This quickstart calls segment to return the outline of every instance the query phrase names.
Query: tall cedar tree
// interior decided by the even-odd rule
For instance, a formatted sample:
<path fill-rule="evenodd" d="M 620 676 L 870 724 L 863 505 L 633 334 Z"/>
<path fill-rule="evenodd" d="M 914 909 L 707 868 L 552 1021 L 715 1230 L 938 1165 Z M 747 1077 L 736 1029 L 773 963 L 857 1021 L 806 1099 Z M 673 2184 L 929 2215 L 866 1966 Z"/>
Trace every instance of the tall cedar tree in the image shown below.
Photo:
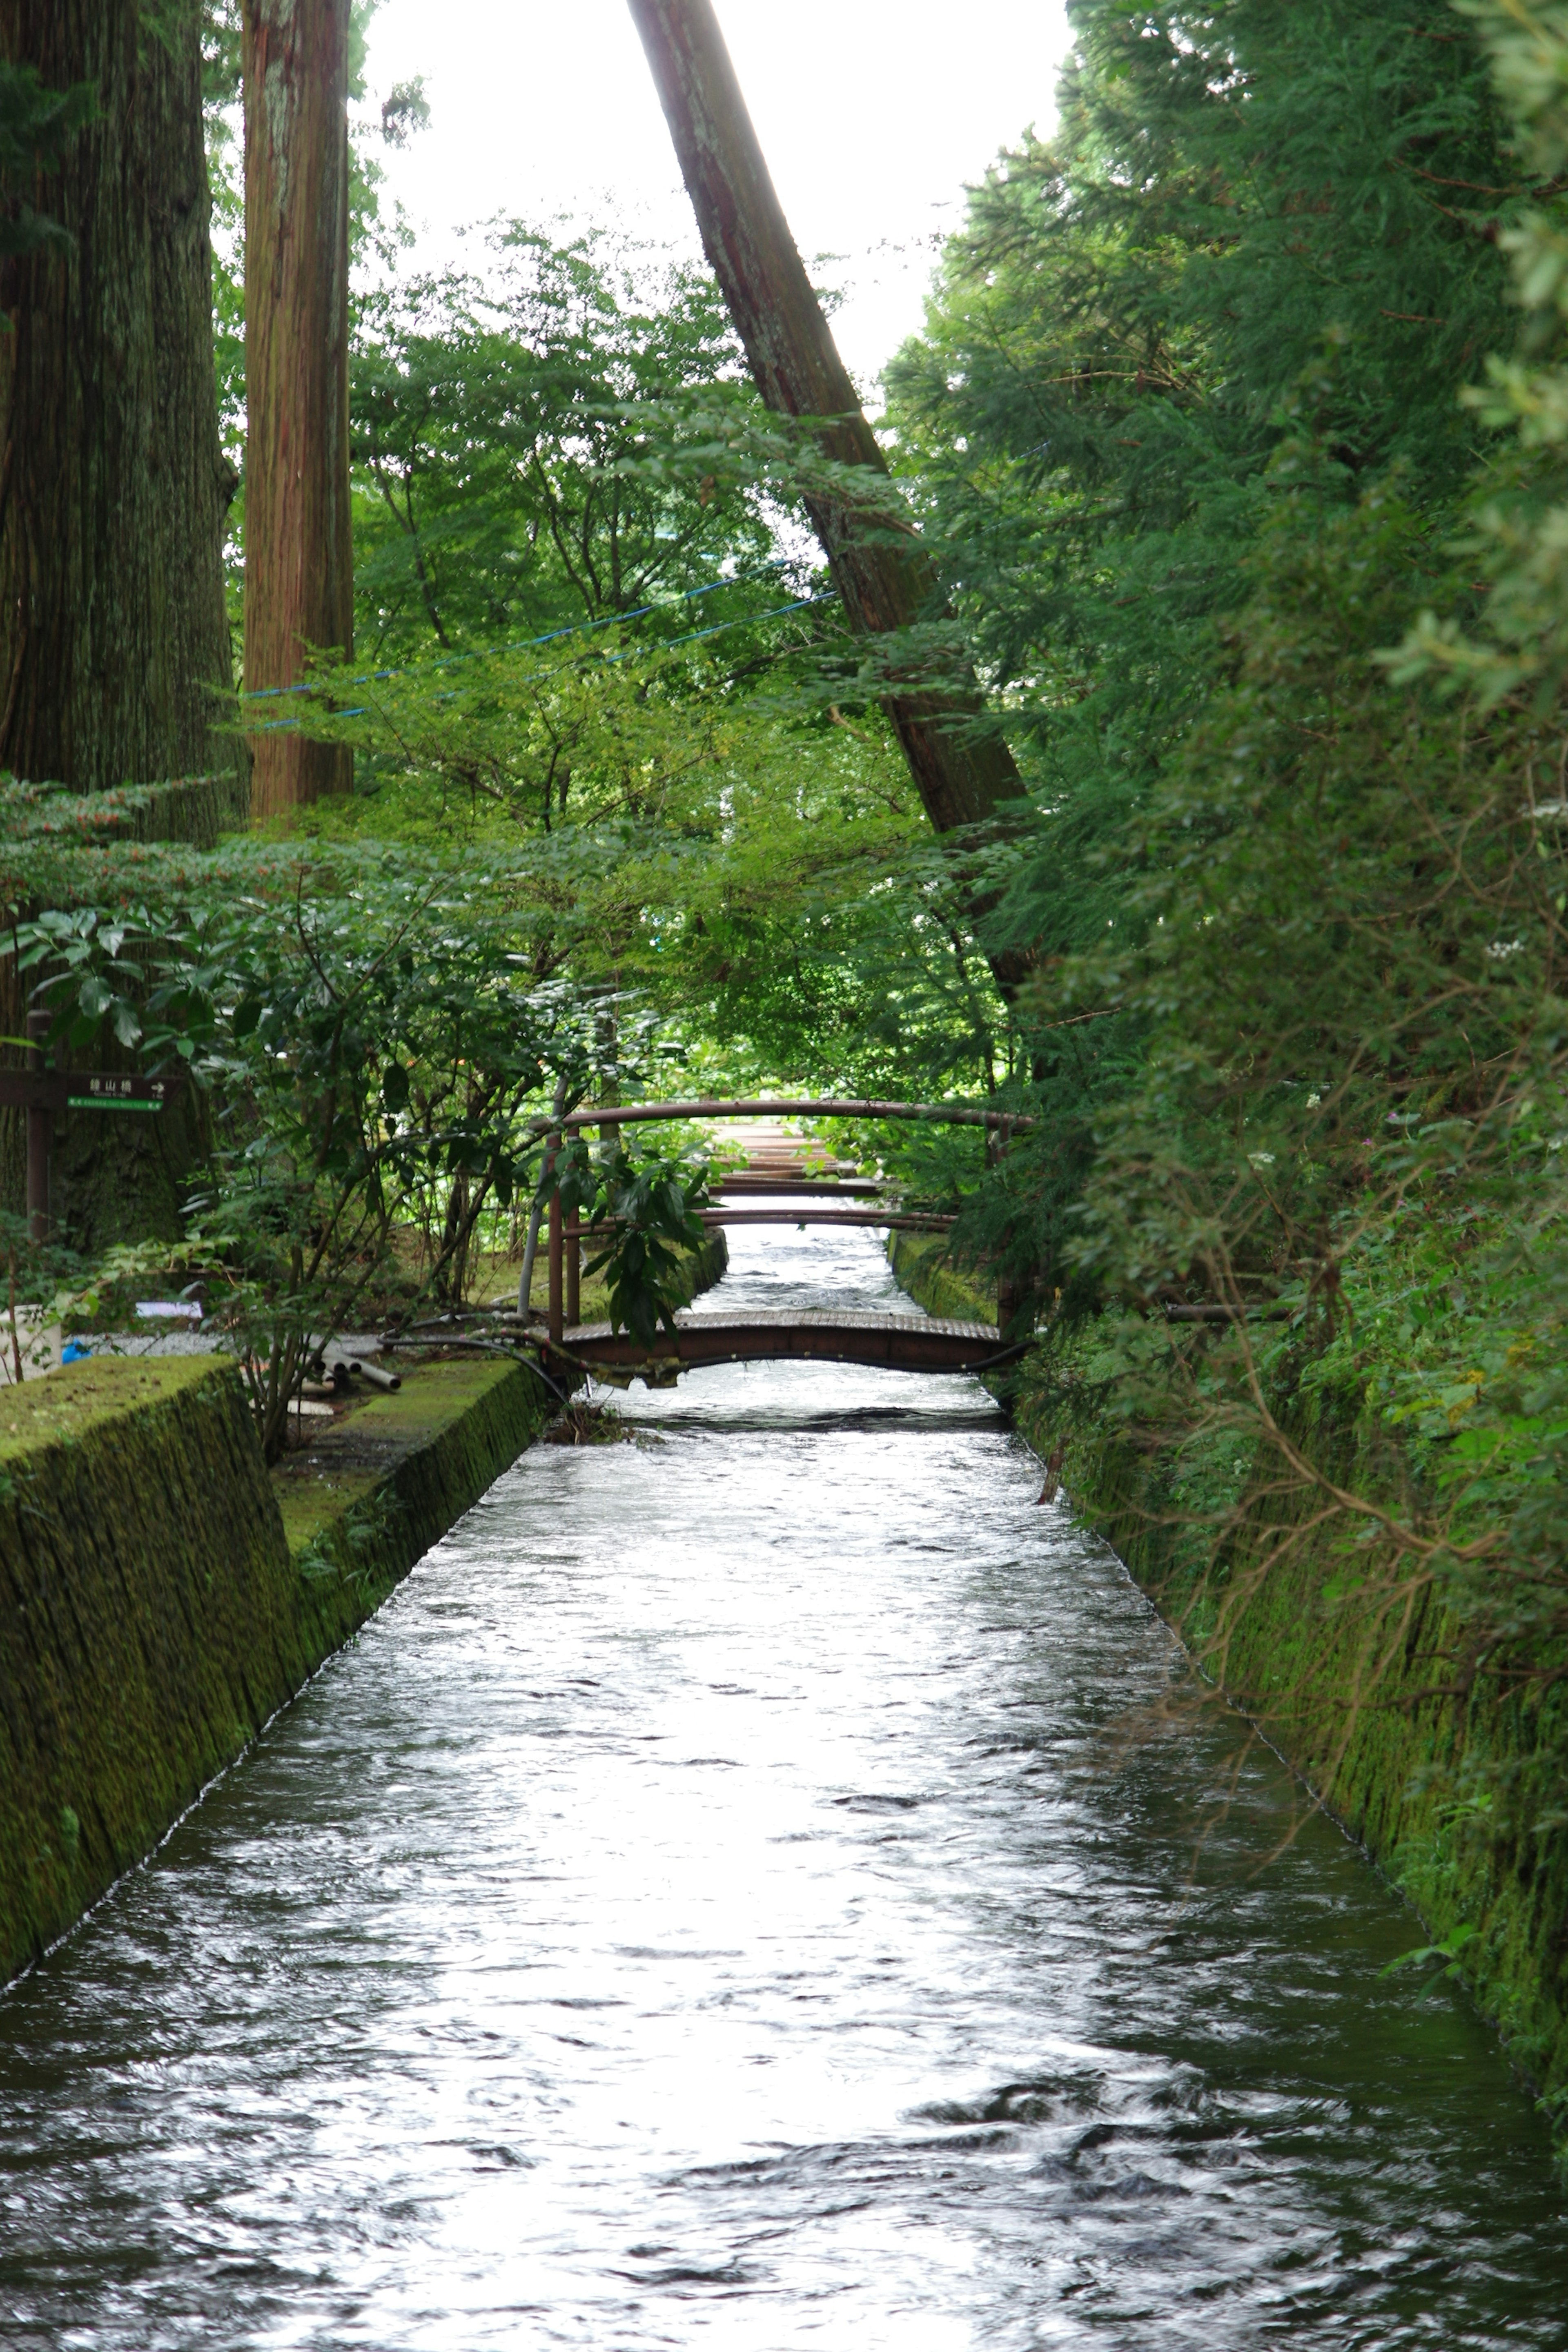
<path fill-rule="evenodd" d="M 243 26 L 246 102 L 247 541 L 245 667 L 248 693 L 289 688 L 303 675 L 312 649 L 352 652 L 353 622 L 350 488 L 348 294 L 350 173 L 347 126 L 351 0 L 244 0 Z M 342 745 L 316 742 L 270 715 L 254 738 L 253 808 L 268 817 L 352 784 L 352 753 Z"/>
<path fill-rule="evenodd" d="M 22 776 L 88 790 L 199 772 L 234 758 L 214 733 L 218 695 L 233 683 L 221 565 L 221 533 L 235 479 L 219 446 L 213 362 L 209 205 L 204 138 L 198 19 L 195 0 L 153 8 L 139 0 L 0 0 L 0 58 L 61 91 L 89 84 L 97 100 L 93 117 L 40 178 L 35 205 L 66 232 L 0 265 L 0 764 Z"/>
<path fill-rule="evenodd" d="M 211 257 L 198 0 L 0 0 L 0 84 L 7 126 L 38 159 L 33 173 L 9 139 L 1 156 L 7 220 L 0 254 L 0 768 L 86 792 L 235 768 L 237 751 L 222 730 L 233 674 L 222 569 L 223 526 L 237 478 L 220 446 L 214 364 Z M 82 1244 L 174 1228 L 200 1119 L 190 1097 L 163 1120 L 119 1123 L 76 1114 L 58 1123 L 52 1163 L 56 1227 Z M 22 1191 L 21 1116 L 0 1120 L 5 1200 L 19 1205 Z M 15 1034 L 23 1011 L 12 966 L 0 987 L 0 1029 Z M 47 90 L 59 93 L 51 136 L 31 134 Z M 87 1050 L 93 1062 L 124 1059 L 111 1039 Z"/>
<path fill-rule="evenodd" d="M 1194 818 L 1184 807 L 1173 839 L 1151 828 L 1150 811 L 1241 665 L 1237 614 L 1257 593 L 1257 561 L 1301 572 L 1311 543 L 1362 499 L 1385 492 L 1415 519 L 1401 559 L 1413 612 L 1488 437 L 1458 392 L 1515 333 L 1500 239 L 1537 194 L 1492 90 L 1482 45 L 1458 13 L 1411 11 L 1405 0 L 1073 0 L 1076 50 L 1064 79 L 1059 135 L 1007 154 L 973 196 L 967 227 L 950 248 L 926 330 L 891 371 L 892 409 L 931 544 L 1028 752 L 1042 825 L 1014 890 L 1013 935 L 1039 942 L 1047 963 L 1104 949 L 1103 987 L 1080 980 L 1069 1010 L 1050 995 L 1034 1044 L 1050 1140 L 1032 1227 L 1007 1218 L 1047 1286 L 1060 1284 L 1080 1190 L 1113 1103 L 1142 1086 L 1149 1046 L 1121 961 L 1150 931 L 1150 866 L 1183 866 Z M 1197 992 L 1174 1015 L 1188 1034 L 1212 1016 L 1212 996 Z M 1396 595 L 1383 620 L 1398 635 Z"/>
<path fill-rule="evenodd" d="M 826 457 L 860 475 L 875 495 L 888 463 L 862 410 L 779 203 L 710 0 L 630 0 L 703 241 L 763 401 L 781 415 L 809 419 Z M 1017 802 L 1023 788 L 1007 741 L 977 730 L 983 706 L 972 674 L 961 658 L 953 685 L 921 691 L 919 667 L 894 654 L 884 703 L 926 813 L 938 833 L 973 831 Z M 805 503 L 851 625 L 859 634 L 898 641 L 936 614 L 936 579 L 900 500 L 879 500 L 873 528 L 852 502 L 808 492 Z M 1005 992 L 1015 990 L 1029 971 L 1028 954 L 991 953 L 993 971 Z M 993 912 L 992 894 L 980 892 L 966 906 L 972 920 Z"/>

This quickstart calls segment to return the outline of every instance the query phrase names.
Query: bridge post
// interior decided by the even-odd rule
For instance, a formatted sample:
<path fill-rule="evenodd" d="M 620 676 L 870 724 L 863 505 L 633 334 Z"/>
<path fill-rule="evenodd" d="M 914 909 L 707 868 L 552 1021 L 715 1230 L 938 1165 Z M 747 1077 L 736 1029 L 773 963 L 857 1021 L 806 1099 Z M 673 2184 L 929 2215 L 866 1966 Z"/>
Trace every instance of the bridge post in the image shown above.
<path fill-rule="evenodd" d="M 567 1237 L 565 1266 L 565 1323 L 570 1328 L 576 1328 L 582 1321 L 581 1298 L 581 1280 L 583 1248 L 580 1234 Z"/>
<path fill-rule="evenodd" d="M 563 1276 L 564 1265 L 564 1241 L 563 1209 L 558 1188 L 551 1195 L 549 1205 L 548 1265 L 549 1273 L 548 1333 L 552 1345 L 560 1346 L 563 1340 L 564 1324 Z M 551 1139 L 550 1169 L 553 1176 L 560 1137 Z"/>

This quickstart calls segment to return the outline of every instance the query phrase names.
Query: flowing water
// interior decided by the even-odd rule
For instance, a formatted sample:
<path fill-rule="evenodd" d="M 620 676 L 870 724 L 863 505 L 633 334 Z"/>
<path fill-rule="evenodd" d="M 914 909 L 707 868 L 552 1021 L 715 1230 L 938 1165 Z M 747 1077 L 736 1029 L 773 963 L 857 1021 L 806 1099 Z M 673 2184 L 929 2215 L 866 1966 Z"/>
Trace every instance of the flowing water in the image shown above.
<path fill-rule="evenodd" d="M 963 2347 L 1557 2347 L 1568 2343 L 1568 2229 L 1532 2104 L 1457 1992 L 1380 1973 L 1420 1932 L 1358 1853 L 1319 1820 L 1270 1861 L 1296 1795 L 1268 1757 L 1252 1759 L 1199 1852 L 1194 1832 L 1226 1786 L 1235 1738 L 1214 1720 L 1120 1748 L 1115 1727 L 1169 1685 L 1172 1644 L 1112 1556 L 1037 1497 L 1040 1468 L 973 1382 L 800 1365 L 712 1371 L 627 1403 L 640 1444 L 528 1454 L 168 1840 L 47 1963 L 0 2000 L 0 2341 L 54 2352 L 352 2347 L 948 2352 Z M 891 1283 L 869 1236 L 742 1234 L 719 1305 L 892 1303 Z"/>

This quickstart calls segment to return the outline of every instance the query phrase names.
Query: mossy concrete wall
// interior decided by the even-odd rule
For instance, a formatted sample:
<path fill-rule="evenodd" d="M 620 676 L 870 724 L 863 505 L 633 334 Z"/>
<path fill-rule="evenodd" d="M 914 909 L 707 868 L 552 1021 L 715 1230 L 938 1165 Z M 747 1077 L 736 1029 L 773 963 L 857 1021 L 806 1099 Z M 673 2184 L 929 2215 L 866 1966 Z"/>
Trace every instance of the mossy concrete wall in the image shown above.
<path fill-rule="evenodd" d="M 556 1405 L 521 1366 L 503 1359 L 418 1367 L 397 1394 L 377 1398 L 268 1476 L 235 1368 L 211 1358 L 84 1363 L 0 1396 L 0 1982 L 28 1964 L 163 1835 L 179 1815 L 515 1457 Z"/>
<path fill-rule="evenodd" d="M 508 1358 L 487 1357 L 421 1365 L 405 1370 L 402 1390 L 375 1398 L 285 1459 L 273 1472 L 271 1483 L 293 1569 L 328 1638 L 321 1655 L 348 1637 L 417 1559 L 453 1526 L 560 1409 L 558 1401 L 533 1374 Z"/>
<path fill-rule="evenodd" d="M 1065 1443 L 1064 1477 L 1075 1511 L 1113 1546 L 1193 1654 L 1415 1906 L 1433 1939 L 1451 1945 L 1459 1973 L 1543 2098 L 1560 2133 L 1568 2126 L 1568 1824 L 1552 1757 L 1560 1755 L 1568 1684 L 1526 1689 L 1464 1673 L 1468 1632 L 1428 1583 L 1400 1605 L 1372 1581 L 1342 1518 L 1320 1513 L 1305 1490 L 1293 1507 L 1275 1494 L 1245 1505 L 1216 1538 L 1188 1523 L 1169 1456 L 1142 1447 L 1136 1435 L 1038 1412 L 1021 1398 L 1018 1423 L 1042 1454 Z M 1399 1507 L 1400 1450 L 1385 1432 L 1360 1426 L 1349 1400 L 1341 1414 L 1320 1400 L 1287 1419 L 1288 1432 L 1341 1488 Z"/>
<path fill-rule="evenodd" d="M 946 1243 L 941 1235 L 924 1235 L 900 1229 L 889 1235 L 888 1253 L 894 1275 L 905 1290 L 933 1317 L 995 1322 L 997 1311 L 996 1285 L 978 1273 L 949 1265 L 945 1257 Z"/>
<path fill-rule="evenodd" d="M 1310 1526 L 1308 1499 L 1282 1545 L 1279 1496 L 1239 1509 L 1216 1535 L 1187 1506 L 1172 1454 L 1141 1443 L 1141 1433 L 1074 1411 L 1069 1391 L 1032 1397 L 1026 1381 L 1012 1400 L 1019 1428 L 1044 1459 L 1062 1446 L 1063 1479 L 1076 1514 L 1110 1542 L 1194 1656 L 1414 1905 L 1433 1939 L 1454 1945 L 1459 1973 L 1547 2104 L 1560 2134 L 1568 2129 L 1568 1822 L 1560 1787 L 1535 1765 L 1562 1741 L 1568 1677 L 1542 1692 L 1507 1691 L 1483 1674 L 1460 1694 L 1457 1668 L 1470 1645 L 1430 1585 L 1413 1597 L 1407 1612 L 1370 1610 L 1353 1546 L 1337 1517 Z M 1294 1407 L 1291 1434 L 1341 1487 L 1400 1507 L 1408 1467 L 1396 1437 L 1359 1419 L 1356 1399 L 1321 1396 Z M 940 1266 L 903 1250 L 893 1258 L 900 1281 L 929 1311 L 941 1311 Z"/>

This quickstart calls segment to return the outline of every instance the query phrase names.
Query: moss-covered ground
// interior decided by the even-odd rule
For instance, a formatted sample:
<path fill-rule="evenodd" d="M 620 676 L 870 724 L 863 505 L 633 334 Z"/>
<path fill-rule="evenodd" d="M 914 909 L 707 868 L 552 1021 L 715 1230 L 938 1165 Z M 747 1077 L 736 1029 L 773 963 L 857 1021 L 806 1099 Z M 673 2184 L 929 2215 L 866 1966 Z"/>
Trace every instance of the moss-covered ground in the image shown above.
<path fill-rule="evenodd" d="M 489 1355 L 405 1366 L 399 1391 L 372 1396 L 330 1424 L 307 1424 L 307 1440 L 272 1470 L 271 1482 L 290 1557 L 322 1609 L 350 1616 L 342 1638 L 487 1488 L 559 1410 L 559 1401 L 530 1372 L 508 1358 Z"/>

